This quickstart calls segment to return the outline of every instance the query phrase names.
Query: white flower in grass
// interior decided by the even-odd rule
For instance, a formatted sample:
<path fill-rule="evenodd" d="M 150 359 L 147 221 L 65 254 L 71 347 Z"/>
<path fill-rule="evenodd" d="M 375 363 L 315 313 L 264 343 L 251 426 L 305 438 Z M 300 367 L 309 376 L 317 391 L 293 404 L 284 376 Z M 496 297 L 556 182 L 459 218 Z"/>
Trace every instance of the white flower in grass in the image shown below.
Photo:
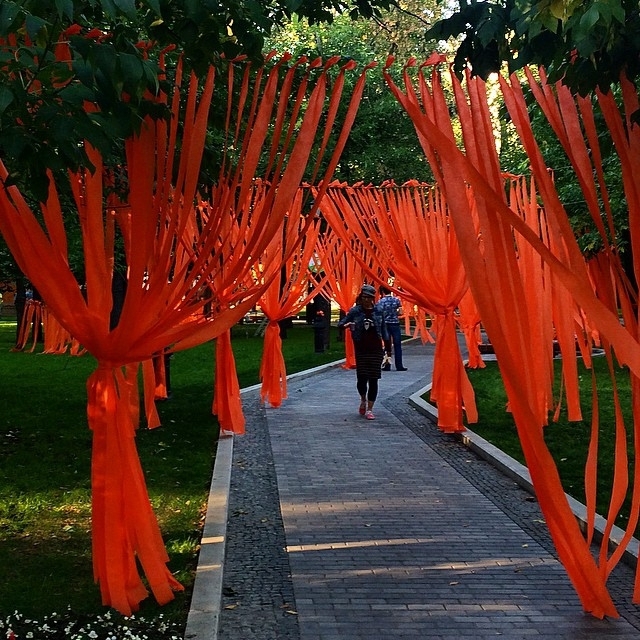
<path fill-rule="evenodd" d="M 95 640 L 97 637 L 98 639 L 98 634 L 94 631 L 92 630 L 88 635 L 89 638 L 93 640 Z"/>

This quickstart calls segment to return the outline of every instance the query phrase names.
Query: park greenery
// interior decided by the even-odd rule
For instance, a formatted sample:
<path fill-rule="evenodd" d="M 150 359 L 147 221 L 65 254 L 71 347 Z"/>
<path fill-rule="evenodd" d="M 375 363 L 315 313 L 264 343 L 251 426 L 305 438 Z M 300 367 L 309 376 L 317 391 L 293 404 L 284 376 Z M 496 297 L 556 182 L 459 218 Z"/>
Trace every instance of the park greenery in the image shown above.
<path fill-rule="evenodd" d="M 258 59 L 262 51 L 277 50 L 326 59 L 335 54 L 365 64 L 375 59 L 382 65 L 389 54 L 397 58 L 391 73 L 398 75 L 404 62 L 413 56 L 423 61 L 434 49 L 456 55 L 457 66 L 471 62 L 473 71 L 486 75 L 476 53 L 479 41 L 489 50 L 508 12 L 525 14 L 524 3 L 461 2 L 457 12 L 441 1 L 329 0 L 322 2 L 287 2 L 275 0 L 247 4 L 230 0 L 210 10 L 204 0 L 181 3 L 147 0 L 135 8 L 127 1 L 97 0 L 28 3 L 9 0 L 0 8 L 0 38 L 29 36 L 30 42 L 22 41 L 17 56 L 8 49 L 1 53 L 3 81 L 0 85 L 0 157 L 10 170 L 9 182 L 15 181 L 31 201 L 42 200 L 46 191 L 46 170 L 56 172 L 86 164 L 83 140 L 91 141 L 111 165 L 121 162 L 123 138 L 137 130 L 144 116 L 166 117 L 162 107 L 147 98 L 165 83 L 159 68 L 159 53 L 174 45 L 176 49 L 168 55 L 167 75 L 170 80 L 178 50 L 198 73 L 209 63 L 219 66 L 240 53 Z M 370 74 L 356 121 L 334 176 L 339 181 L 379 184 L 391 178 L 398 184 L 410 179 L 431 181 L 431 173 L 410 120 L 385 86 L 379 69 Z M 584 252 L 592 256 L 601 248 L 567 159 L 539 110 L 531 109 L 534 129 Z M 622 13 L 632 23 L 638 6 L 617 0 L 613 3 L 567 3 L 555 27 L 576 37 L 575 22 L 589 9 L 589 16 L 611 21 L 611 42 L 604 42 L 598 26 L 588 36 L 599 37 L 590 47 L 618 48 L 617 38 L 632 38 L 631 28 L 616 29 Z M 624 253 L 627 244 L 626 205 L 620 182 L 619 162 L 611 149 L 604 149 L 606 178 L 618 232 L 618 249 Z M 502 170 L 517 174 L 528 173 L 528 160 L 506 117 L 499 115 Z M 220 160 L 220 115 L 214 107 L 210 120 L 210 132 L 200 173 L 203 188 L 212 183 Z M 530 39 L 537 24 L 537 39 L 552 31 L 548 3 L 530 3 L 526 22 Z M 81 282 L 83 260 L 77 222 L 69 216 L 70 260 Z M 514 57 L 509 66 L 518 67 L 526 62 L 554 64 L 516 49 L 522 45 L 515 29 L 507 42 Z M 0 238 L 0 280 L 22 277 Z M 541 47 L 547 54 L 553 50 L 554 60 L 565 61 L 572 39 L 566 34 Z M 56 60 L 52 49 L 61 40 L 68 41 L 73 64 Z M 99 111 L 86 113 L 85 102 L 99 104 Z M 634 68 L 634 48 L 628 48 L 630 74 Z M 469 26 L 463 35 L 455 30 L 463 23 Z M 505 57 L 501 52 L 492 69 Z M 609 15 L 601 5 L 612 5 Z"/>
<path fill-rule="evenodd" d="M 397 58 L 396 74 L 411 56 L 423 61 L 435 49 L 455 56 L 457 70 L 470 63 L 473 71 L 485 77 L 506 62 L 512 70 L 526 64 L 545 64 L 552 75 L 573 83 L 573 73 L 588 88 L 613 86 L 623 65 L 634 79 L 638 62 L 638 4 L 627 0 L 557 3 L 505 0 L 494 2 L 463 1 L 456 7 L 441 0 L 264 0 L 248 3 L 236 0 L 214 3 L 198 0 L 183 3 L 166 0 L 49 0 L 37 2 L 6 0 L 0 8 L 0 42 L 18 38 L 19 49 L 0 48 L 0 157 L 10 170 L 9 182 L 16 182 L 32 201 L 42 200 L 46 193 L 46 171 L 58 172 L 89 164 L 81 141 L 86 140 L 100 150 L 109 165 L 121 162 L 123 139 L 138 130 L 145 115 L 167 117 L 166 111 L 150 98 L 171 78 L 178 52 L 188 67 L 200 74 L 210 63 L 220 67 L 240 53 L 256 60 L 273 48 L 311 57 L 338 55 L 362 64 L 375 60 L 382 64 L 389 54 Z M 378 184 L 390 178 L 400 184 L 409 179 L 428 181 L 432 178 L 410 120 L 390 94 L 379 71 L 370 74 L 356 122 L 335 175 L 337 180 Z M 535 130 L 578 235 L 585 251 L 593 254 L 601 248 L 592 234 L 584 202 L 565 157 L 539 110 L 531 109 Z M 504 116 L 501 155 L 502 169 L 515 174 L 528 172 L 528 161 Z M 623 225 L 625 206 L 615 154 L 605 153 L 607 181 L 620 229 L 620 250 L 624 251 L 627 231 Z M 210 134 L 201 170 L 203 187 L 211 183 L 220 159 L 219 115 L 214 108 L 210 120 Z M 4 245 L 0 240 L 0 279 L 21 277 Z M 81 245 L 71 229 L 70 255 L 82 279 Z M 55 45 L 68 42 L 70 62 L 54 58 Z M 595 65 L 593 74 L 567 63 L 578 50 L 580 65 Z M 95 103 L 100 109 L 87 113 L 85 104 Z M 161 51 L 165 60 L 166 72 L 160 70 Z"/>
<path fill-rule="evenodd" d="M 106 157 L 119 153 L 119 142 L 138 130 L 145 115 L 167 116 L 149 96 L 156 94 L 179 54 L 188 68 L 201 75 L 211 64 L 219 66 L 241 54 L 260 60 L 265 36 L 275 26 L 289 20 L 294 13 L 312 23 L 331 20 L 335 12 L 348 11 L 352 17 L 370 17 L 389 5 L 389 0 L 266 0 L 260 2 L 191 0 L 187 2 L 167 0 L 53 0 L 4 0 L 0 6 L 0 37 L 8 44 L 17 43 L 16 50 L 9 46 L 0 48 L 2 79 L 0 86 L 0 157 L 10 166 L 12 179 L 21 184 L 29 184 L 33 194 L 40 200 L 46 195 L 46 170 L 74 169 L 90 164 L 81 143 L 86 139 Z M 67 45 L 60 60 L 55 56 L 58 43 Z M 85 110 L 86 103 L 96 104 L 99 108 L 91 112 Z M 163 55 L 167 66 L 162 69 Z"/>
<path fill-rule="evenodd" d="M 560 80 L 582 95 L 586 95 L 596 88 L 606 92 L 619 81 L 622 70 L 634 81 L 640 71 L 640 6 L 636 0 L 571 0 L 563 1 L 529 0 L 460 0 L 456 9 L 433 25 L 426 36 L 437 39 L 460 38 L 455 58 L 455 67 L 460 73 L 469 63 L 476 74 L 484 78 L 497 71 L 506 63 L 511 72 L 528 65 L 540 65 L 546 68 L 552 81 Z M 450 6 L 449 0 L 437 0 L 438 4 Z"/>
<path fill-rule="evenodd" d="M 90 459 L 91 435 L 86 424 L 86 377 L 96 364 L 91 356 L 50 355 L 11 351 L 15 335 L 15 322 L 0 321 L 0 370 L 13 384 L 0 386 L 0 441 L 4 460 L 0 472 L 0 601 L 5 615 L 15 610 L 34 627 L 39 624 L 70 626 L 99 634 L 115 633 L 124 627 L 154 633 L 153 639 L 166 640 L 183 635 L 217 438 L 217 424 L 211 413 L 214 347 L 211 342 L 173 356 L 171 367 L 171 399 L 158 405 L 163 425 L 154 431 L 140 427 L 137 443 L 154 509 L 159 520 L 170 559 L 169 567 L 187 589 L 171 603 L 161 608 L 148 598 L 133 619 L 126 619 L 112 611 L 106 616 L 92 578 L 90 524 Z M 468 371 L 477 397 L 480 422 L 469 427 L 517 459 L 524 462 L 513 419 L 506 409 L 506 397 L 497 366 L 489 361 L 486 368 Z M 551 421 L 544 434 L 569 494 L 584 502 L 583 470 L 590 430 L 590 408 L 585 405 L 582 423 L 568 423 L 562 412 L 558 422 Z M 332 333 L 330 348 L 321 354 L 314 352 L 312 327 L 296 323 L 282 343 L 288 374 L 343 358 L 343 346 Z M 244 388 L 257 383 L 263 341 L 254 323 L 234 326 L 232 341 L 240 384 Z M 613 470 L 612 403 L 600 402 L 601 455 L 599 464 L 598 513 L 606 513 Z M 601 398 L 611 392 L 611 381 L 604 358 L 593 358 Z M 583 398 L 590 398 L 591 374 L 584 368 L 580 373 Z M 618 369 L 618 388 L 621 398 L 627 398 L 628 374 Z M 626 523 L 628 503 L 616 521 L 621 527 Z M 622 410 L 628 419 L 631 408 L 625 403 Z M 16 399 L 29 397 L 27 405 Z"/>
<path fill-rule="evenodd" d="M 592 371 L 586 368 L 580 358 L 579 363 L 579 375 L 582 411 L 582 421 L 569 422 L 565 408 L 561 408 L 557 422 L 550 411 L 549 422 L 544 431 L 545 441 L 553 456 L 567 493 L 583 504 L 586 500 L 584 471 L 591 435 L 592 408 L 590 403 L 592 386 Z M 496 362 L 487 362 L 485 368 L 469 370 L 468 374 L 476 395 L 479 419 L 478 424 L 473 424 L 468 427 L 521 463 L 526 464 L 513 418 L 508 410 L 507 397 L 500 373 Z M 600 400 L 598 410 L 599 430 L 599 452 L 596 512 L 603 515 L 608 513 L 614 469 L 615 426 L 616 420 L 613 399 L 613 382 L 606 358 L 597 356 L 593 358 L 593 371 Z M 627 426 L 630 461 L 629 475 L 633 477 L 633 445 L 632 414 L 630 403 L 630 381 L 627 369 L 615 366 L 615 383 L 622 402 L 622 413 Z M 631 497 L 629 493 L 615 522 L 619 526 L 624 528 L 627 524 L 631 506 Z M 562 360 L 557 358 L 554 362 L 555 368 L 555 398 L 561 403 L 560 383 Z"/>

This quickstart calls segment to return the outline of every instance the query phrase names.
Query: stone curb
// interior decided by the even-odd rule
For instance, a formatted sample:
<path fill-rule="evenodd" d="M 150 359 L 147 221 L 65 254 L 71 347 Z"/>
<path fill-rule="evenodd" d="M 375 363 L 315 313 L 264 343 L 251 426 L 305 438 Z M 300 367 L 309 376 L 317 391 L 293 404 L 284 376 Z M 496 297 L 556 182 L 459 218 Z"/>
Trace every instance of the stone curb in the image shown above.
<path fill-rule="evenodd" d="M 218 626 L 222 600 L 222 590 L 229 494 L 233 452 L 233 436 L 223 436 L 218 440 L 213 473 L 207 506 L 204 529 L 201 541 L 195 580 L 185 633 L 185 640 L 216 640 L 218 636 Z"/>
<path fill-rule="evenodd" d="M 533 495 L 535 494 L 530 474 L 527 468 L 480 436 L 467 428 L 465 432 L 452 434 L 463 444 L 480 457 L 494 466 L 524 489 Z M 409 396 L 409 404 L 422 414 L 437 422 L 438 416 L 437 408 L 423 400 L 422 396 L 430 390 L 432 385 L 430 384 Z M 569 495 L 565 493 L 566 498 L 572 511 L 576 518 L 583 533 L 587 532 L 587 507 Z M 637 538 L 632 537 L 623 553 L 622 560 L 632 568 L 636 567 L 638 560 L 640 542 Z M 607 519 L 596 513 L 594 525 L 594 541 L 599 544 L 603 539 Z M 610 551 L 613 552 L 619 545 L 624 535 L 624 530 L 614 525 L 610 534 Z"/>

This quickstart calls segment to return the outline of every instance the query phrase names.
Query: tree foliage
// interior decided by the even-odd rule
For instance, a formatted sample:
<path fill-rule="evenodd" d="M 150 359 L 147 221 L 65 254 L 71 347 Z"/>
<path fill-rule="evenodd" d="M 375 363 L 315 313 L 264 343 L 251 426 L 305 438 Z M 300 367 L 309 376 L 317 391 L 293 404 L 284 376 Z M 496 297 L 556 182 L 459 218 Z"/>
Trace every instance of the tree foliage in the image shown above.
<path fill-rule="evenodd" d="M 1 0 L 0 5 L 0 156 L 11 168 L 11 180 L 26 185 L 38 200 L 46 196 L 46 170 L 74 169 L 89 165 L 82 143 L 86 139 L 105 156 L 117 152 L 120 141 L 137 130 L 146 115 L 160 117 L 166 114 L 148 96 L 157 93 L 164 78 L 158 62 L 163 51 L 171 58 L 173 48 L 183 56 L 187 68 L 200 72 L 211 64 L 222 65 L 225 61 L 243 54 L 260 61 L 265 37 L 276 26 L 296 15 L 305 16 L 312 25 L 332 20 L 336 12 L 347 12 L 352 17 L 373 17 L 391 5 L 392 0 L 207 0 Z M 95 110 L 86 111 L 86 104 L 94 104 Z"/>
<path fill-rule="evenodd" d="M 276 29 L 266 43 L 267 47 L 280 51 L 290 51 L 295 56 L 303 55 L 326 58 L 335 55 L 354 60 L 363 65 L 376 60 L 380 67 L 370 73 L 356 120 L 335 175 L 336 179 L 352 183 L 361 182 L 379 184 L 386 180 L 392 179 L 399 184 L 411 179 L 427 181 L 432 176 L 411 121 L 386 86 L 380 70 L 389 55 L 396 56 L 397 63 L 392 72 L 399 74 L 403 63 L 412 57 L 425 60 L 436 46 L 436 42 L 424 37 L 439 11 L 435 1 L 415 0 L 400 0 L 397 7 L 384 11 L 370 20 L 352 21 L 345 15 L 337 16 L 330 22 L 312 25 L 309 20 L 296 19 Z"/>
<path fill-rule="evenodd" d="M 469 63 L 474 73 L 486 79 L 490 73 L 500 70 L 503 63 L 507 62 L 510 72 L 529 64 L 545 66 L 551 81 L 561 80 L 573 90 L 584 96 L 597 87 L 606 92 L 612 84 L 617 83 L 622 70 L 634 81 L 640 71 L 640 6 L 637 0 L 460 0 L 457 10 L 434 25 L 427 35 L 439 39 L 460 38 L 455 59 L 455 69 L 460 72 Z M 443 4 L 449 5 L 448 0 L 437 0 Z"/>

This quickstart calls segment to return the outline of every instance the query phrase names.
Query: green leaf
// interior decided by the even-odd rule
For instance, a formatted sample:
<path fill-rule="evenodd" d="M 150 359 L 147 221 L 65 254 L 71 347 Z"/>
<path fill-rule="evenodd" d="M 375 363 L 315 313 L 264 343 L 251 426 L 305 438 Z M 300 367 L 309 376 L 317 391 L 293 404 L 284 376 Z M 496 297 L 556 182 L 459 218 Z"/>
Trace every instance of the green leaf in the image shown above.
<path fill-rule="evenodd" d="M 82 105 L 86 101 L 93 102 L 95 99 L 95 95 L 89 88 L 82 84 L 74 83 L 61 90 L 58 95 L 65 102 L 78 106 Z"/>
<path fill-rule="evenodd" d="M 43 29 L 46 29 L 47 22 L 43 19 L 39 17 L 32 15 L 27 15 L 25 22 L 26 30 L 28 34 L 32 41 L 37 41 Z"/>
<path fill-rule="evenodd" d="M 0 5 L 0 35 L 5 35 L 7 34 L 16 18 L 22 9 L 14 2 L 2 2 Z"/>
<path fill-rule="evenodd" d="M 144 70 L 141 60 L 136 56 L 132 54 L 122 53 L 119 57 L 120 68 L 123 81 L 128 84 L 137 84 L 143 78 Z"/>
<path fill-rule="evenodd" d="M 74 11 L 73 0 L 55 0 L 56 9 L 60 18 L 66 18 L 71 21 L 73 20 Z"/>
<path fill-rule="evenodd" d="M 556 19 L 560 20 L 564 20 L 567 16 L 567 3 L 563 0 L 552 0 L 549 6 L 549 10 L 552 16 Z"/>
<path fill-rule="evenodd" d="M 104 12 L 108 17 L 113 18 L 117 18 L 117 7 L 113 0 L 100 0 L 100 3 Z"/>
<path fill-rule="evenodd" d="M 114 0 L 115 4 L 120 11 L 130 19 L 135 19 L 136 15 L 136 8 L 134 0 Z"/>
<path fill-rule="evenodd" d="M 84 59 L 88 58 L 92 47 L 92 42 L 88 39 L 81 36 L 73 36 L 69 38 L 72 49 L 75 51 Z"/>
<path fill-rule="evenodd" d="M 203 16 L 202 5 L 199 0 L 184 0 L 185 11 L 186 15 L 192 19 L 199 19 L 199 16 Z"/>
<path fill-rule="evenodd" d="M 598 21 L 600 17 L 600 13 L 596 5 L 592 5 L 583 15 L 580 21 L 580 31 L 587 31 L 591 29 Z"/>
<path fill-rule="evenodd" d="M 70 140 L 74 131 L 74 123 L 71 118 L 59 116 L 61 117 L 52 118 L 49 124 L 49 133 L 53 141 L 60 143 Z"/>
<path fill-rule="evenodd" d="M 3 113 L 9 104 L 14 100 L 14 96 L 12 92 L 6 87 L 0 85 L 0 113 Z"/>
<path fill-rule="evenodd" d="M 143 70 L 146 83 L 153 88 L 152 90 L 154 93 L 158 91 L 159 87 L 158 74 L 156 65 L 152 62 L 148 60 L 143 61 Z"/>
<path fill-rule="evenodd" d="M 20 129 L 15 128 L 6 132 L 3 136 L 3 147 L 6 155 L 16 158 L 22 154 L 24 150 L 30 148 L 32 145 L 32 141 L 22 126 Z"/>
<path fill-rule="evenodd" d="M 73 68 L 78 78 L 85 86 L 89 87 L 93 87 L 94 81 L 94 72 L 93 68 L 87 61 L 80 59 L 75 59 L 73 63 Z"/>
<path fill-rule="evenodd" d="M 152 10 L 156 15 L 161 16 L 161 12 L 159 0 L 146 0 L 146 3 Z"/>
<path fill-rule="evenodd" d="M 117 55 L 114 49 L 109 45 L 104 45 L 102 46 L 98 46 L 95 51 L 95 59 L 97 67 L 108 77 L 114 76 L 117 65 Z"/>
<path fill-rule="evenodd" d="M 619 23 L 624 25 L 626 21 L 626 16 L 624 8 L 618 3 L 612 6 L 608 5 L 612 15 Z"/>
<path fill-rule="evenodd" d="M 59 86 L 69 81 L 73 78 L 73 71 L 69 67 L 67 63 L 61 64 L 51 65 L 51 77 L 54 83 Z"/>

